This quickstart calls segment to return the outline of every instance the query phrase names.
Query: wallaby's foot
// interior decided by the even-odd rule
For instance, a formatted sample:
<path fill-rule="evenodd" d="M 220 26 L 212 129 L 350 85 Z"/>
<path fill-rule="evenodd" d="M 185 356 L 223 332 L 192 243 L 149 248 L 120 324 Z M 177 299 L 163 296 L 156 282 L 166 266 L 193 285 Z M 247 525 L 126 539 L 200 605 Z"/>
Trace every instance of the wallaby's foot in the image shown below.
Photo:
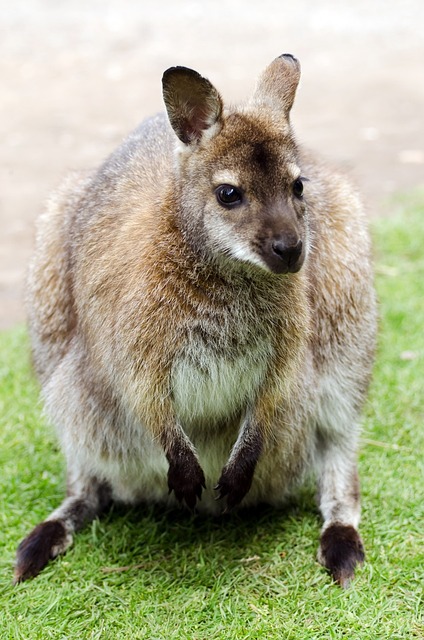
<path fill-rule="evenodd" d="M 243 465 L 229 464 L 223 470 L 215 489 L 219 494 L 217 497 L 218 500 L 226 498 L 226 506 L 223 513 L 229 512 L 241 502 L 250 489 L 254 474 L 255 466 L 247 466 Z"/>
<path fill-rule="evenodd" d="M 68 491 L 74 491 L 76 495 L 68 495 L 58 509 L 54 511 L 48 519 L 35 527 L 32 531 L 19 545 L 16 558 L 14 577 L 15 584 L 37 575 L 47 564 L 52 559 L 66 551 L 72 543 L 73 539 L 72 534 L 82 529 L 84 525 L 91 521 L 103 511 L 111 502 L 111 492 L 109 486 L 104 482 L 99 482 L 95 477 L 74 476 L 71 473 L 68 477 Z"/>
<path fill-rule="evenodd" d="M 204 472 L 193 454 L 192 456 L 183 458 L 179 457 L 175 460 L 169 462 L 168 481 L 169 493 L 174 492 L 176 497 L 179 502 L 185 502 L 190 509 L 194 509 L 196 504 L 197 499 L 201 500 L 202 490 L 206 488 Z"/>
<path fill-rule="evenodd" d="M 40 523 L 32 531 L 20 544 L 17 551 L 16 561 L 14 575 L 14 584 L 36 576 L 47 564 L 49 560 L 54 558 L 58 555 L 65 552 L 72 543 L 72 535 L 68 533 L 63 522 L 59 520 L 51 520 Z"/>
<path fill-rule="evenodd" d="M 332 576 L 335 582 L 344 588 L 348 587 L 351 580 L 354 576 L 355 569 L 358 564 L 362 564 L 365 558 L 364 548 L 360 537 L 356 529 L 352 526 L 339 523 L 333 523 L 322 533 L 318 557 L 319 562 L 327 568 Z"/>

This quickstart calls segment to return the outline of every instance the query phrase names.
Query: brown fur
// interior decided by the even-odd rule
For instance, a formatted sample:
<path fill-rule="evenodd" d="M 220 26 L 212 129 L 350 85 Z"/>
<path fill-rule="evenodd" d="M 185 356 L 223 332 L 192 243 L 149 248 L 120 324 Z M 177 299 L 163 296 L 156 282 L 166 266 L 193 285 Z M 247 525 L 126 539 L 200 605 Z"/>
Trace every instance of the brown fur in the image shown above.
<path fill-rule="evenodd" d="M 130 502 L 142 500 L 179 501 L 214 512 L 213 487 L 217 489 L 226 509 L 266 501 L 277 505 L 310 469 L 317 472 L 325 530 L 333 527 L 319 558 L 335 575 L 350 579 L 356 560 L 337 561 L 344 548 L 336 536 L 346 526 L 356 528 L 360 517 L 356 467 L 357 423 L 370 378 L 375 338 L 375 305 L 366 221 L 358 197 L 343 178 L 302 151 L 295 142 L 289 118 L 300 73 L 299 63 L 287 54 L 276 59 L 260 78 L 254 95 L 244 107 L 226 110 L 216 89 L 197 73 L 177 66 L 164 74 L 164 98 L 173 131 L 161 115 L 143 123 L 97 171 L 85 176 L 73 176 L 51 202 L 40 222 L 36 253 L 29 273 L 28 306 L 35 365 L 42 383 L 47 413 L 57 426 L 68 465 L 70 494 L 51 517 L 63 523 L 68 534 L 83 526 L 75 513 L 86 501 L 86 512 L 93 518 L 102 503 L 98 487 L 107 485 L 113 498 Z M 234 205 L 220 202 L 222 184 L 231 190 L 241 199 Z M 31 574 L 27 558 L 21 561 L 18 553 L 21 580 Z"/>

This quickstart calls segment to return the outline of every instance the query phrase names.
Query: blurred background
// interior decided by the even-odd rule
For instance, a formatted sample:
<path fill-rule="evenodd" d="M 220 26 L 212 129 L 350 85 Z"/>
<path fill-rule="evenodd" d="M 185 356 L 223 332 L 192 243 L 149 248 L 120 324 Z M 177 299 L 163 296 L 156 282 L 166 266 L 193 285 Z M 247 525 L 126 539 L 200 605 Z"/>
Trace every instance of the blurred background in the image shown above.
<path fill-rule="evenodd" d="M 143 117 L 163 109 L 160 78 L 167 67 L 179 64 L 194 68 L 213 82 L 229 102 L 245 99 L 254 87 L 256 77 L 273 58 L 286 51 L 295 54 L 302 64 L 302 79 L 292 116 L 298 139 L 349 173 L 364 195 L 369 215 L 389 215 L 395 209 L 393 194 L 424 184 L 424 3 L 420 0 L 297 0 L 293 3 L 286 0 L 198 0 L 137 0 L 0 0 L 0 224 L 0 330 L 25 320 L 22 292 L 26 266 L 33 246 L 34 222 L 50 192 L 69 170 L 96 166 Z"/>

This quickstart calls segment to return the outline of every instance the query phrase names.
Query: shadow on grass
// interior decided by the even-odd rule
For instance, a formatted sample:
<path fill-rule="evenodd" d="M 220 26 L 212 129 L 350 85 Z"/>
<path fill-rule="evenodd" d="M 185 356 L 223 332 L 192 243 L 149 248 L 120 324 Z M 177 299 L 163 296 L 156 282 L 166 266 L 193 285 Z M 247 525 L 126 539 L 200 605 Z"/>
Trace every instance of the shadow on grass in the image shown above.
<path fill-rule="evenodd" d="M 236 562 L 253 562 L 263 556 L 286 555 L 285 549 L 294 551 L 298 546 L 309 554 L 311 544 L 317 544 L 320 525 L 312 487 L 307 485 L 295 501 L 288 501 L 284 508 L 274 508 L 264 504 L 255 508 L 243 509 L 231 514 L 216 517 L 193 513 L 183 508 L 169 508 L 153 505 L 142 505 L 130 508 L 116 504 L 99 520 L 94 521 L 90 532 L 87 528 L 75 539 L 75 553 L 77 557 L 87 552 L 87 543 L 95 541 L 97 549 L 101 556 L 98 560 L 104 566 L 102 571 L 110 574 L 135 570 L 147 570 L 154 573 L 171 570 L 176 576 L 182 572 L 195 575 L 204 562 L 212 572 L 222 570 Z M 312 552 L 311 561 L 315 558 Z"/>

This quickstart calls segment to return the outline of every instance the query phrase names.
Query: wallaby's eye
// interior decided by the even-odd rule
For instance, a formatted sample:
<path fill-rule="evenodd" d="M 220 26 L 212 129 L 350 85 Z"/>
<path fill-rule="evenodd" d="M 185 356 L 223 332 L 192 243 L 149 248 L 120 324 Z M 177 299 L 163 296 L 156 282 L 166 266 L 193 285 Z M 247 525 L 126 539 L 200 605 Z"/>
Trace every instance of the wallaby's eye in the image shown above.
<path fill-rule="evenodd" d="M 298 198 L 301 198 L 303 194 L 303 183 L 301 178 L 298 178 L 293 182 L 292 189 L 294 196 Z"/>
<path fill-rule="evenodd" d="M 226 185 L 220 185 L 215 191 L 218 202 L 223 206 L 228 207 L 232 207 L 237 205 L 242 202 L 242 194 L 240 190 L 234 186 L 224 184 Z"/>

